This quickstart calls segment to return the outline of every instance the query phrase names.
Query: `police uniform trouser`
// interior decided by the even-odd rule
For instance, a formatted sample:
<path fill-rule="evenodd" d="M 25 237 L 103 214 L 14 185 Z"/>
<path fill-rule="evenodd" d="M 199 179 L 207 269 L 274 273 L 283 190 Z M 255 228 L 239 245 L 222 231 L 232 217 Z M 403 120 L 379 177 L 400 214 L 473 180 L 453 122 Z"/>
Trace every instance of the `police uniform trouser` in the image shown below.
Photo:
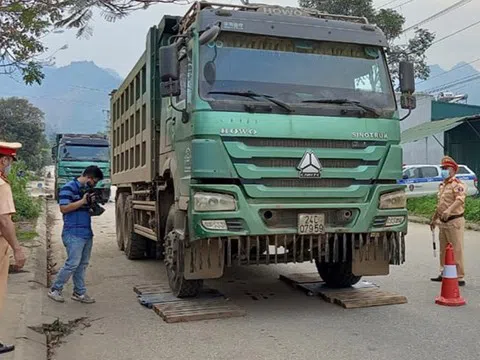
<path fill-rule="evenodd" d="M 464 271 L 464 260 L 463 255 L 464 243 L 463 239 L 464 235 L 465 219 L 463 218 L 459 218 L 452 220 L 447 223 L 443 223 L 439 226 L 440 230 L 439 234 L 440 252 L 440 271 L 442 274 L 445 258 L 445 252 L 448 241 L 452 244 L 454 251 L 454 256 L 456 264 L 457 270 L 457 275 L 459 280 L 463 280 L 465 274 Z"/>
<path fill-rule="evenodd" d="M 9 247 L 7 242 L 4 238 L 0 236 L 0 315 L 2 310 L 6 295 L 7 289 L 7 284 L 9 265 L 8 249 Z"/>

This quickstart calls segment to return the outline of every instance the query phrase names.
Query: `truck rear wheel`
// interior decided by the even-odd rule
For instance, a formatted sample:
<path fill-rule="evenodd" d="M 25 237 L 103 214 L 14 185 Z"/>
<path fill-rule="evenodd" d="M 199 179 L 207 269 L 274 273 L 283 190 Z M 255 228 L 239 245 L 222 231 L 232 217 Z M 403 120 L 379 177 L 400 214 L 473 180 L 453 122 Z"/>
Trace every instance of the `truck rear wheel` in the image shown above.
<path fill-rule="evenodd" d="M 184 244 L 177 232 L 174 231 L 175 209 L 173 204 L 170 209 L 166 223 L 165 234 L 165 259 L 166 269 L 170 287 L 174 295 L 179 298 L 189 297 L 193 297 L 197 296 L 203 285 L 203 280 L 186 280 L 184 277 Z"/>
<path fill-rule="evenodd" d="M 124 251 L 124 212 L 125 194 L 119 194 L 116 201 L 115 205 L 115 209 L 116 215 L 115 214 L 116 228 L 116 235 L 117 245 L 120 251 Z"/>
<path fill-rule="evenodd" d="M 126 198 L 124 208 L 125 219 L 124 220 L 124 250 L 126 255 L 128 259 L 132 260 L 141 259 L 145 257 L 146 247 L 146 239 L 139 235 L 134 232 L 134 222 L 132 200 L 132 195 L 128 195 Z"/>
<path fill-rule="evenodd" d="M 344 288 L 349 287 L 359 282 L 362 276 L 357 276 L 352 273 L 352 267 L 351 260 L 344 263 L 331 263 L 319 262 L 318 259 L 315 259 L 316 268 L 320 276 L 325 282 L 328 287 L 335 288 Z"/>

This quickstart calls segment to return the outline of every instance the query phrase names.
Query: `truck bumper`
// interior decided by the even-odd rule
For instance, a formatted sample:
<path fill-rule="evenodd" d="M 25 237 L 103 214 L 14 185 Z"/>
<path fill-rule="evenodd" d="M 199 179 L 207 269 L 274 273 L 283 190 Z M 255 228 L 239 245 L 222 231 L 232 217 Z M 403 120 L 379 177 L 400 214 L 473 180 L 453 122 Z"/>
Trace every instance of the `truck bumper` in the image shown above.
<path fill-rule="evenodd" d="M 197 212 L 189 205 L 190 229 L 190 241 L 202 239 L 223 237 L 298 234 L 298 217 L 299 213 L 314 214 L 321 213 L 325 214 L 325 233 L 340 234 L 401 233 L 407 233 L 408 225 L 407 212 L 406 208 L 396 209 L 378 209 L 379 195 L 401 189 L 404 186 L 392 185 L 377 185 L 373 187 L 366 202 L 351 202 L 347 199 L 271 199 L 247 199 L 239 186 L 233 185 L 195 185 L 191 184 L 190 204 L 193 204 L 193 194 L 198 191 L 229 194 L 235 196 L 237 203 L 236 211 Z"/>

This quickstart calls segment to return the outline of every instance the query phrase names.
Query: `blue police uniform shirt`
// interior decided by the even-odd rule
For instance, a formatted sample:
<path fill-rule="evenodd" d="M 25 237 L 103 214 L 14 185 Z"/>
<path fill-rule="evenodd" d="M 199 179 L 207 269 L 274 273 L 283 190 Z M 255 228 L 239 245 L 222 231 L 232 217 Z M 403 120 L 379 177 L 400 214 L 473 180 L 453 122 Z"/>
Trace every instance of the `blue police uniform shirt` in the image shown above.
<path fill-rule="evenodd" d="M 63 214 L 63 221 L 64 223 L 62 236 L 69 235 L 85 239 L 93 238 L 93 232 L 91 226 L 91 217 L 88 211 L 88 205 L 84 205 L 76 210 L 66 214 Z M 59 205 L 62 206 L 81 200 L 84 194 L 85 186 L 80 183 L 77 179 L 74 179 L 67 183 L 60 189 L 59 196 Z"/>

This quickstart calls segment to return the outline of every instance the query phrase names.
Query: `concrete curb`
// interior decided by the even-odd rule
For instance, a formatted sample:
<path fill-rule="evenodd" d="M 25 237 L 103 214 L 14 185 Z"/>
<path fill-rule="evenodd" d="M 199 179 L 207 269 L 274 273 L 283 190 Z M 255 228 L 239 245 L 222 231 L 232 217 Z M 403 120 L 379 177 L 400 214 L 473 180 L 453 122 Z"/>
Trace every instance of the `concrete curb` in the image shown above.
<path fill-rule="evenodd" d="M 46 336 L 31 329 L 32 326 L 38 326 L 42 324 L 43 295 L 44 289 L 47 285 L 47 201 L 42 199 L 42 211 L 37 221 L 36 232 L 38 235 L 36 241 L 39 246 L 32 248 L 25 269 L 29 274 L 27 278 L 29 287 L 18 323 L 14 356 L 14 360 L 47 360 L 47 347 Z"/>
<path fill-rule="evenodd" d="M 408 217 L 408 221 L 415 223 L 426 224 L 430 224 L 430 219 L 428 218 L 409 214 Z M 465 227 L 465 229 L 475 231 L 480 231 L 480 225 L 474 223 L 466 222 Z"/>

